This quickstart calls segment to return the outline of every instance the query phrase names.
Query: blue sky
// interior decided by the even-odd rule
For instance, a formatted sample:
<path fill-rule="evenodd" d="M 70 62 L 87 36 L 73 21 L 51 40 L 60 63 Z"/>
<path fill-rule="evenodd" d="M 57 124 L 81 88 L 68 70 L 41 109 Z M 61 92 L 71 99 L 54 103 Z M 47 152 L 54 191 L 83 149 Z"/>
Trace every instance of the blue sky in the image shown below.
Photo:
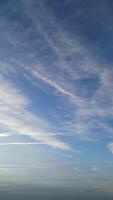
<path fill-rule="evenodd" d="M 35 186 L 40 185 L 61 186 L 83 188 L 94 188 L 98 190 L 112 193 L 113 179 L 113 171 L 112 167 L 113 161 L 113 68 L 113 22 L 113 16 L 112 12 L 113 8 L 113 2 L 110 0 L 100 0 L 96 2 L 87 0 L 25 0 L 15 1 L 17 0 L 0 0 L 0 186 L 7 187 L 11 184 L 27 185 L 28 182 Z"/>

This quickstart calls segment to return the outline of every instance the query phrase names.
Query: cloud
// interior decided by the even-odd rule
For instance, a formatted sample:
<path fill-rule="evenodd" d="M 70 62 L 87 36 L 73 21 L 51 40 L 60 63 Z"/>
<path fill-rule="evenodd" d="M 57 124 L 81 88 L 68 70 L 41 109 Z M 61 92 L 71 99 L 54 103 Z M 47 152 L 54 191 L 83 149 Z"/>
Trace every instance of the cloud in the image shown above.
<path fill-rule="evenodd" d="M 17 169 L 21 170 L 20 169 L 24 170 L 23 169 L 27 170 L 28 169 L 32 169 L 30 170 L 34 169 L 32 170 L 36 169 L 39 170 L 37 169 L 44 170 L 42 169 L 53 170 L 65 170 L 69 171 L 68 170 L 70 171 L 72 169 L 71 165 L 67 163 L 63 162 L 39 162 L 41 161 L 37 162 L 35 160 L 35 162 L 27 164 L 14 164 L 0 165 L 0 168 L 1 172 L 4 168 L 4 170 L 7 169 L 5 170 L 10 170 L 14 169 L 13 170 Z M 75 171 L 79 171 L 79 168 L 73 168 Z"/>
<path fill-rule="evenodd" d="M 38 141 L 55 148 L 59 148 L 65 150 L 70 150 L 70 146 L 67 144 L 59 140 L 56 136 L 56 134 L 50 132 L 49 127 L 48 129 L 49 124 L 37 116 L 28 111 L 29 103 L 30 102 L 19 90 L 13 83 L 9 81 L 2 77 L 0 77 L 0 83 L 1 81 L 0 88 L 0 94 L 1 92 L 0 101 L 0 106 L 1 104 L 0 111 L 1 109 L 0 116 L 0 123 L 1 127 L 6 129 L 13 134 L 17 134 L 24 135 L 28 136 L 36 141 Z"/>
<path fill-rule="evenodd" d="M 33 61 L 34 61 L 32 65 L 28 65 L 27 63 L 23 63 L 13 60 L 15 62 L 20 66 L 21 66 L 25 73 L 25 78 L 28 77 L 28 81 L 29 80 L 34 84 L 39 86 L 39 81 L 40 81 L 45 84 L 44 85 L 45 91 L 48 89 L 47 85 L 54 89 L 52 90 L 56 92 L 55 95 L 62 96 L 66 98 L 70 104 L 76 106 L 72 108 L 74 113 L 75 111 L 75 117 L 72 117 L 72 121 L 71 119 L 68 125 L 67 121 L 62 124 L 62 127 L 65 127 L 64 132 L 67 128 L 68 131 L 73 132 L 78 135 L 81 137 L 79 138 L 85 138 L 89 140 L 90 136 L 92 139 L 92 131 L 95 127 L 98 128 L 106 130 L 103 121 L 104 121 L 106 117 L 108 117 L 112 115 L 111 110 L 111 106 L 110 108 L 108 104 L 105 103 L 111 98 L 110 102 L 112 102 L 112 93 L 111 89 L 110 84 L 107 84 L 109 79 L 107 77 L 105 82 L 105 71 L 109 71 L 106 73 L 110 75 L 110 70 L 105 69 L 101 69 L 97 60 L 92 57 L 89 59 L 90 56 L 85 53 L 87 52 L 84 52 L 84 56 L 82 56 L 86 58 L 86 63 L 84 63 L 84 59 L 83 58 L 83 63 L 80 63 L 81 71 L 79 71 L 79 76 L 77 79 L 82 82 L 83 79 L 84 81 L 84 69 L 85 71 L 85 78 L 87 77 L 89 82 L 89 80 L 93 80 L 93 76 L 96 75 L 96 76 L 99 81 L 99 85 L 97 85 L 97 88 L 93 91 L 93 95 L 88 99 L 86 98 L 89 97 L 88 90 L 85 91 L 87 95 L 85 97 L 81 95 L 82 91 L 84 91 L 85 86 L 84 84 L 80 87 L 73 83 L 73 79 L 71 79 L 67 80 L 67 77 L 65 73 L 63 77 L 61 72 L 61 75 L 59 70 L 59 76 L 58 76 L 54 74 L 54 69 L 52 72 L 46 69 L 46 65 L 43 64 L 43 62 L 41 63 L 33 57 Z M 77 87 L 79 89 L 79 93 L 76 94 Z M 105 100 L 104 106 L 102 106 L 102 101 L 103 101 Z M 109 88 L 107 87 L 104 85 L 109 85 Z M 79 54 L 82 52 L 78 52 Z M 62 70 L 62 65 L 61 68 Z M 94 68 L 95 70 L 92 69 Z M 78 81 L 77 84 L 79 83 Z M 104 83 L 107 82 L 106 84 Z M 103 122 L 103 127 L 102 125 Z M 95 137 L 96 133 L 94 136 Z"/>
<path fill-rule="evenodd" d="M 80 172 L 80 169 L 79 168 L 75 168 L 75 167 L 72 169 L 76 172 Z"/>
<path fill-rule="evenodd" d="M 39 1 L 38 2 L 34 8 L 34 4 L 30 0 L 29 2 L 23 1 L 23 5 L 25 8 L 24 12 L 28 16 L 26 17 L 31 19 L 37 33 L 41 35 L 44 39 L 46 44 L 53 52 L 53 53 L 57 58 L 55 59 L 56 65 L 59 69 L 64 71 L 68 73 L 66 74 L 71 77 L 73 79 L 78 79 L 84 76 L 88 76 L 88 74 L 97 73 L 101 70 L 99 69 L 101 68 L 97 67 L 96 63 L 94 60 L 93 56 L 86 46 L 81 45 L 79 38 L 75 35 L 73 36 L 72 33 L 70 37 L 70 32 L 66 30 L 64 31 L 60 23 L 58 23 L 54 15 L 50 12 L 49 13 L 47 9 L 43 2 Z M 67 57 L 71 58 L 69 62 L 67 58 Z M 73 57 L 75 58 L 73 63 Z M 51 55 L 48 56 L 51 57 Z M 90 66 L 93 65 L 92 67 Z"/>
<path fill-rule="evenodd" d="M 4 168 L 0 167 L 0 172 L 1 172 L 4 173 L 2 172 L 6 173 L 9 169 L 8 168 Z"/>
<path fill-rule="evenodd" d="M 42 85 L 45 84 L 45 92 L 49 86 L 56 92 L 58 93 L 54 95 L 62 96 L 69 101 L 70 105 L 73 106 L 73 113 L 75 110 L 75 120 L 72 120 L 76 127 L 71 126 L 70 131 L 73 129 L 73 132 L 75 132 L 75 128 L 79 126 L 79 121 L 81 121 L 81 126 L 85 127 L 84 131 L 80 129 L 77 130 L 78 135 L 88 135 L 87 139 L 91 130 L 87 128 L 87 122 L 89 118 L 94 118 L 95 114 L 99 113 L 98 108 L 95 109 L 97 102 L 92 103 L 93 100 L 85 98 L 82 94 L 86 93 L 86 96 L 89 96 L 89 90 L 85 89 L 85 85 L 80 84 L 84 78 L 89 78 L 95 76 L 100 80 L 100 75 L 102 70 L 100 65 L 87 47 L 80 42 L 77 36 L 73 37 L 68 31 L 64 31 L 62 27 L 57 22 L 51 12 L 47 13 L 46 7 L 43 2 L 39 1 L 36 5 L 37 5 L 35 9 L 34 4 L 32 1 L 27 2 L 22 0 L 24 8 L 23 12 L 28 20 L 29 18 L 33 28 L 32 31 L 29 27 L 29 34 L 33 35 L 35 29 L 35 34 L 37 34 L 37 39 L 41 34 L 42 42 L 44 39 L 44 46 L 43 41 L 38 49 L 39 55 L 34 51 L 31 53 L 29 50 L 29 55 L 31 55 L 26 57 L 32 60 L 32 64 L 30 64 L 25 61 L 27 59 L 23 59 L 23 62 L 19 62 L 16 58 L 16 63 L 24 69 L 25 78 L 27 77 L 33 84 L 38 85 L 40 80 Z M 86 118 L 86 122 L 82 122 L 82 118 Z M 29 45 L 32 46 L 32 41 L 28 41 Z M 93 91 L 94 95 L 95 95 L 97 90 Z M 42 53 L 47 52 L 46 48 L 48 49 L 48 53 Z M 102 109 L 100 113 L 104 112 Z"/>
<path fill-rule="evenodd" d="M 111 152 L 113 155 L 113 143 L 109 143 L 107 146 L 107 147 Z"/>
<path fill-rule="evenodd" d="M 4 133 L 0 132 L 0 137 L 8 137 L 12 135 L 9 133 Z"/>
<path fill-rule="evenodd" d="M 32 73 L 34 76 L 40 80 L 44 81 L 46 83 L 52 87 L 57 91 L 63 95 L 68 97 L 72 103 L 76 104 L 74 105 L 79 105 L 84 103 L 84 100 L 83 102 L 82 98 L 79 97 L 67 90 L 58 84 L 54 81 L 45 76 L 39 72 L 37 71 L 39 70 L 33 70 Z"/>
<path fill-rule="evenodd" d="M 93 166 L 92 168 L 91 166 L 91 171 L 95 172 L 99 172 L 100 170 L 101 169 L 97 166 Z"/>
<path fill-rule="evenodd" d="M 2 62 L 4 61 L 0 62 L 0 73 L 5 74 L 3 75 L 15 74 L 16 72 L 13 66 L 12 66 L 6 62 Z"/>
<path fill-rule="evenodd" d="M 16 19 L 13 22 L 6 18 L 3 28 L 5 31 L 8 26 L 7 36 L 7 40 L 11 46 L 14 52 L 18 49 L 18 55 L 14 53 L 8 57 L 11 63 L 12 60 L 13 67 L 9 65 L 9 63 L 0 63 L 2 73 L 6 74 L 15 71 L 15 66 L 19 69 L 19 73 L 25 78 L 37 86 L 41 85 L 44 89 L 44 91 L 48 91 L 49 86 L 52 89 L 50 94 L 62 97 L 62 110 L 65 110 L 65 113 L 70 113 L 70 118 L 65 121 L 60 118 L 60 113 L 58 117 L 62 121 L 57 125 L 61 131 L 68 132 L 78 136 L 82 139 L 90 139 L 97 137 L 97 135 L 103 135 L 100 133 L 104 130 L 106 133 L 103 137 L 107 137 L 112 131 L 112 127 L 106 124 L 106 118 L 113 117 L 112 106 L 113 105 L 112 80 L 113 73 L 111 68 L 106 63 L 102 64 L 89 46 L 81 41 L 79 37 L 76 33 L 72 34 L 67 30 L 57 21 L 53 12 L 47 10 L 46 5 L 41 1 L 35 2 L 23 0 L 21 4 L 22 8 L 20 12 L 22 15 L 20 18 L 24 15 L 24 19 L 20 21 Z M 23 132 L 29 134 L 29 129 L 35 139 L 37 131 L 38 133 L 38 139 L 40 134 L 44 136 L 46 131 L 48 136 L 49 134 L 50 144 L 54 136 L 50 136 L 55 131 L 48 130 L 45 127 L 45 123 L 42 122 L 41 129 L 35 130 L 31 123 L 27 130 L 27 124 L 31 122 L 26 119 L 25 126 L 22 121 L 25 121 L 24 116 L 21 121 L 19 116 L 28 115 L 29 100 L 21 95 L 18 90 L 18 95 L 16 92 L 13 85 L 10 86 L 13 87 L 13 93 L 7 94 L 7 90 L 11 90 L 4 84 L 2 93 L 3 93 L 1 110 L 10 109 L 10 107 L 24 109 L 16 111 L 16 114 L 11 115 L 11 121 L 14 120 L 11 126 L 14 126 L 12 131 L 17 131 L 18 129 L 19 134 Z M 15 10 L 21 9 L 16 7 L 11 10 L 12 15 Z M 21 56 L 21 46 L 24 50 L 24 54 Z M 40 123 L 33 120 L 33 124 L 41 124 Z M 14 26 L 10 29 L 9 26 L 13 23 Z M 25 26 L 26 22 L 29 22 L 29 26 Z M 30 112 L 30 119 L 33 117 Z M 15 100 L 14 101 L 15 96 L 19 97 Z M 57 141 L 53 145 L 58 145 Z M 68 110 L 69 105 L 72 109 Z M 91 84 L 94 80 L 94 85 Z M 16 25 L 16 24 L 18 24 L 18 30 Z M 5 119 L 3 123 L 6 124 Z M 27 48 L 23 48 L 26 46 L 27 44 Z M 8 123 L 7 125 L 11 127 Z"/>
<path fill-rule="evenodd" d="M 8 110 L 13 109 L 17 109 L 21 108 L 20 109 L 24 108 L 28 105 L 29 101 L 26 97 L 23 97 L 23 96 L 19 90 L 18 91 L 12 82 L 11 84 L 11 82 L 7 80 L 7 82 L 1 75 L 0 77 L 0 95 L 1 93 L 0 98 L 0 108 L 1 112 L 3 109 L 4 111 L 10 109 Z"/>
<path fill-rule="evenodd" d="M 3 143 L 5 142 L 1 143 L 0 142 L 0 146 L 11 146 L 15 145 L 13 146 L 18 145 L 38 145 L 43 144 L 45 143 L 37 142 L 9 142 Z"/>

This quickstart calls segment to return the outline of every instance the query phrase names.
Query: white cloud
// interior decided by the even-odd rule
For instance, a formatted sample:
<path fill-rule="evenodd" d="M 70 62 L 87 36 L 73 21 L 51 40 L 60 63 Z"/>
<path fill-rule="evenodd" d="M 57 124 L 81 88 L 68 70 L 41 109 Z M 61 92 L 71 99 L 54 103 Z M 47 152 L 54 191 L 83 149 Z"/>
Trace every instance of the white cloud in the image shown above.
<path fill-rule="evenodd" d="M 8 137 L 12 135 L 9 133 L 1 133 L 0 131 L 0 137 Z"/>
<path fill-rule="evenodd" d="M 66 121 L 66 124 L 62 124 L 62 128 L 64 125 L 68 131 L 74 132 L 82 138 L 85 138 L 89 140 L 90 136 L 92 138 L 91 133 L 92 135 L 92 128 L 96 126 L 98 128 L 102 129 L 107 130 L 104 125 L 104 123 L 102 127 L 102 121 L 107 117 L 112 116 L 111 107 L 107 106 L 102 107 L 101 104 L 102 99 L 106 99 L 112 98 L 112 92 L 110 86 L 111 82 L 110 81 L 109 87 L 109 91 L 108 93 L 106 88 L 105 93 L 104 92 L 105 84 L 100 80 L 104 79 L 103 77 L 104 71 L 102 74 L 100 69 L 95 71 L 96 72 L 92 71 L 92 66 L 89 70 L 89 74 L 93 73 L 97 73 L 97 75 L 100 81 L 100 85 L 98 87 L 95 91 L 91 99 L 90 100 L 86 100 L 86 99 L 82 97 L 82 98 L 75 93 L 74 88 L 74 86 L 76 91 L 76 85 L 70 84 L 70 82 L 66 81 L 65 76 L 64 76 L 62 81 L 59 81 L 59 78 L 45 69 L 45 66 L 44 66 L 37 61 L 36 61 L 35 65 L 32 66 L 28 66 L 24 64 L 20 63 L 17 63 L 22 66 L 25 71 L 26 69 L 26 75 L 28 75 L 29 79 L 33 81 L 38 85 L 38 80 L 40 80 L 44 83 L 46 84 L 46 83 L 50 86 L 56 91 L 57 91 L 57 95 L 60 94 L 68 99 L 71 105 L 75 105 L 76 107 L 75 109 L 73 106 L 73 112 L 75 112 L 75 118 L 72 118 L 72 120 L 69 125 Z M 94 120 L 96 116 L 100 120 Z M 112 131 L 110 127 L 108 127 L 111 133 L 111 131 Z M 81 80 L 83 77 L 81 73 L 81 75 Z M 98 68 L 98 62 L 96 67 Z M 105 98 L 102 98 L 104 94 Z M 88 71 L 88 69 L 85 70 Z"/>
<path fill-rule="evenodd" d="M 18 33 L 19 37 L 16 38 L 12 43 L 16 42 L 15 47 L 19 41 L 24 41 L 27 31 L 27 36 L 33 33 L 33 30 L 44 39 L 44 45 L 41 45 L 38 51 L 45 49 L 49 47 L 52 53 L 45 56 L 49 58 L 49 64 L 47 61 L 47 66 L 43 59 L 39 65 L 37 51 L 35 57 L 35 48 L 33 52 L 29 51 L 28 55 L 29 54 L 32 58 L 32 66 L 26 61 L 29 57 L 26 52 L 22 59 L 23 63 L 14 60 L 20 69 L 20 65 L 23 73 L 26 77 L 36 85 L 38 85 L 40 79 L 45 85 L 45 91 L 49 85 L 56 93 L 56 95 L 65 97 L 68 101 L 70 105 L 73 105 L 73 113 L 76 113 L 70 118 L 70 123 L 65 122 L 61 125 L 69 132 L 72 132 L 80 136 L 80 138 L 85 138 L 87 139 L 92 138 L 92 129 L 94 130 L 96 123 L 96 128 L 104 129 L 107 132 L 112 132 L 112 128 L 106 127 L 103 122 L 106 118 L 106 117 L 113 116 L 113 108 L 112 80 L 113 74 L 111 68 L 110 69 L 104 65 L 103 66 L 99 63 L 97 59 L 85 45 L 80 42 L 78 37 L 74 34 L 74 38 L 70 35 L 68 31 L 64 31 L 62 27 L 56 21 L 52 13 L 48 13 L 42 1 L 38 1 L 38 6 L 35 11 L 32 1 L 23 1 L 24 13 L 32 22 L 32 29 L 29 28 L 23 31 L 22 34 Z M 22 100 L 22 96 L 16 93 L 13 87 L 13 93 L 8 94 L 7 91 L 8 89 L 5 85 L 2 92 L 5 97 L 5 101 L 0 109 L 5 110 L 9 109 L 11 106 L 24 108 L 24 111 L 18 112 L 17 116 L 11 116 L 15 121 L 15 125 L 11 122 L 16 128 L 14 130 L 18 130 L 18 132 L 29 132 L 27 128 L 23 126 L 22 120 L 25 121 L 24 116 L 21 121 L 13 118 L 15 117 L 20 119 L 22 115 L 27 115 L 25 105 L 29 104 L 27 100 Z M 96 89 L 92 89 L 93 91 L 93 96 L 90 95 L 89 90 L 85 91 L 85 87 L 84 85 L 81 87 L 76 86 L 75 80 L 81 80 L 84 78 L 91 78 L 92 75 L 94 75 L 99 79 L 99 83 Z M 38 131 L 38 138 L 40 134 L 43 135 L 46 129 L 46 128 L 40 130 L 34 129 L 30 123 L 29 128 L 31 134 L 32 131 L 33 138 Z M 32 41 L 27 40 L 27 45 L 30 46 Z M 84 98 L 81 94 L 84 90 L 86 95 Z M 13 100 L 15 96 L 18 96 L 17 101 Z M 50 70 L 48 70 L 48 64 L 52 66 Z M 78 87 L 79 91 L 77 94 L 76 91 L 77 87 Z M 65 110 L 68 114 L 68 111 L 65 106 Z M 50 137 L 49 133 L 46 131 L 48 136 Z M 50 142 L 53 138 L 53 135 L 50 139 Z M 4 101 L 4 98 L 3 96 L 1 100 Z M 51 56 L 53 61 L 51 64 Z M 28 124 L 28 120 L 24 123 Z M 9 37 L 10 41 L 11 43 L 11 37 Z M 88 100 L 87 97 L 91 97 Z M 95 118 L 97 119 L 95 124 Z M 43 126 L 45 127 L 45 121 Z M 32 118 L 30 115 L 30 119 Z M 3 72 L 3 66 L 2 69 Z"/>
<path fill-rule="evenodd" d="M 15 145 L 13 146 L 18 145 L 36 145 L 45 144 L 41 142 L 9 142 L 3 143 L 5 142 L 1 143 L 0 142 L 0 146 L 11 146 Z"/>
<path fill-rule="evenodd" d="M 64 86 L 61 86 L 57 83 L 54 81 L 50 79 L 46 76 L 45 76 L 39 72 L 37 71 L 39 70 L 33 70 L 32 73 L 35 77 L 43 81 L 52 87 L 56 90 L 63 95 L 68 97 L 71 101 L 73 103 L 77 105 L 84 104 L 84 103 L 83 99 L 77 96 L 69 91 L 65 88 L 62 87 Z"/>
<path fill-rule="evenodd" d="M 16 109 L 16 108 L 20 109 L 19 108 L 21 109 L 24 108 L 28 105 L 29 101 L 26 97 L 22 97 L 24 96 L 20 93 L 19 89 L 18 91 L 12 82 L 11 84 L 11 82 L 7 80 L 7 82 L 1 75 L 0 78 L 0 95 L 1 93 L 0 98 L 0 109 L 1 111 L 4 110 Z"/>
<path fill-rule="evenodd" d="M 97 166 L 93 166 L 91 169 L 91 171 L 95 172 L 99 172 L 100 170 L 101 169 Z"/>
<path fill-rule="evenodd" d="M 0 101 L 0 108 L 2 112 L 0 112 L 0 123 L 1 127 L 6 129 L 13 134 L 18 134 L 25 135 L 30 137 L 36 141 L 38 141 L 55 148 L 58 148 L 66 150 L 70 150 L 70 146 L 67 144 L 59 140 L 56 136 L 56 134 L 52 133 L 51 132 L 48 127 L 50 125 L 39 117 L 34 115 L 30 112 L 28 110 L 29 104 L 29 100 L 17 89 L 15 85 L 10 82 L 2 77 L 0 77 L 0 94 L 1 92 Z"/>
<path fill-rule="evenodd" d="M 90 51 L 80 43 L 78 37 L 77 39 L 75 34 L 74 38 L 72 35 L 70 36 L 69 32 L 65 30 L 65 32 L 62 28 L 62 27 L 56 20 L 52 13 L 47 11 L 45 6 L 43 2 L 39 1 L 36 11 L 33 7 L 32 1 L 27 2 L 23 1 L 23 6 L 25 6 L 25 13 L 32 21 L 32 22 L 36 29 L 37 33 L 39 33 L 43 37 L 45 41 L 49 46 L 52 50 L 57 58 L 55 61 L 56 62 L 56 66 L 61 70 L 63 69 L 72 79 L 78 79 L 84 76 L 88 76 L 88 75 L 93 73 L 97 73 L 101 71 L 94 58 Z M 70 56 L 71 54 L 71 59 L 74 54 L 74 58 L 78 56 L 80 58 L 75 60 L 79 61 L 74 63 L 72 62 L 72 58 L 70 62 L 67 61 L 66 56 Z"/>
<path fill-rule="evenodd" d="M 113 143 L 109 143 L 107 146 L 107 147 L 111 152 L 113 155 Z"/>
<path fill-rule="evenodd" d="M 76 172 L 80 172 L 80 169 L 75 167 L 72 169 Z"/>

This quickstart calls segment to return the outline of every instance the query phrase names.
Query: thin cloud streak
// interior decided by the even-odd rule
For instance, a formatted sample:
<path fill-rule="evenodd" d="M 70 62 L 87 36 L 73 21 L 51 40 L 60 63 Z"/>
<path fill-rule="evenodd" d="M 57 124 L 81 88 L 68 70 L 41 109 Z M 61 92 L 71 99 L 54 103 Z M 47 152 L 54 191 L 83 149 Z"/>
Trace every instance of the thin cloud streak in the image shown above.
<path fill-rule="evenodd" d="M 40 145 L 45 143 L 37 142 L 7 142 L 5 143 L 0 143 L 0 146 L 12 146 L 15 145 L 13 146 L 18 145 Z"/>
<path fill-rule="evenodd" d="M 1 133 L 0 131 L 0 136 L 1 138 L 4 137 L 8 137 L 12 135 L 8 133 Z"/>
<path fill-rule="evenodd" d="M 58 90 L 57 91 L 65 96 L 67 96 L 71 101 L 73 103 L 76 105 L 77 105 L 81 106 L 79 105 L 84 104 L 84 101 L 79 97 L 74 94 L 73 94 L 62 87 L 47 77 L 38 72 L 38 70 L 33 70 L 32 73 L 35 77 L 43 81 L 54 88 L 56 89 L 54 90 Z"/>

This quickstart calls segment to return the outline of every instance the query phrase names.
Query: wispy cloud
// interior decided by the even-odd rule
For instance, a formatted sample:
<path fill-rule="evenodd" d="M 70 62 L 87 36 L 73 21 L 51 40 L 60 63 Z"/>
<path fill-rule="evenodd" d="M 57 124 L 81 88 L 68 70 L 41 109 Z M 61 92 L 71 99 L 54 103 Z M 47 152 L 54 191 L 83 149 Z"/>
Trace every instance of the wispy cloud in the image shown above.
<path fill-rule="evenodd" d="M 113 155 L 113 143 L 109 143 L 107 146 L 107 147 L 111 152 Z"/>
<path fill-rule="evenodd" d="M 113 101 L 112 84 L 112 79 L 113 73 L 111 67 L 105 64 L 102 64 L 97 57 L 86 44 L 82 43 L 77 34 L 72 34 L 68 31 L 64 30 L 60 23 L 58 23 L 52 12 L 48 12 L 44 2 L 38 1 L 34 7 L 34 2 L 30 1 L 26 1 L 22 0 L 21 4 L 24 9 L 20 12 L 24 13 L 24 18 L 23 22 L 16 21 L 9 32 L 7 32 L 9 43 L 15 48 L 19 50 L 23 42 L 24 48 L 27 43 L 27 48 L 24 49 L 24 55 L 21 55 L 20 50 L 17 56 L 13 55 L 9 60 L 13 62 L 13 66 L 17 66 L 19 70 L 20 74 L 37 86 L 42 85 L 46 91 L 51 87 L 51 95 L 63 97 L 61 106 L 65 111 L 65 113 L 71 112 L 70 117 L 67 121 L 62 120 L 58 125 L 60 131 L 65 132 L 73 133 L 83 139 L 95 138 L 98 135 L 103 135 L 100 133 L 104 130 L 107 134 L 101 137 L 105 137 L 110 133 L 112 133 L 112 127 L 106 124 L 106 117 L 113 117 L 112 112 Z M 2 87 L 0 92 L 4 95 L 1 96 L 1 105 L 0 109 L 5 110 L 14 108 L 13 109 L 13 114 L 7 113 L 2 113 L 1 122 L 5 126 L 10 127 L 12 132 L 17 132 L 20 134 L 30 135 L 31 134 L 34 139 L 41 139 L 44 143 L 44 136 L 47 144 L 55 146 L 62 146 L 62 148 L 69 148 L 67 144 L 61 143 L 49 128 L 51 123 L 48 125 L 33 114 L 28 111 L 28 109 L 30 102 L 19 90 L 17 91 L 12 83 L 8 84 L 1 80 Z M 6 72 L 16 69 L 12 67 L 7 63 L 4 64 L 0 63 L 2 73 L 6 74 Z M 18 34 L 14 34 L 16 27 L 16 22 L 18 25 Z M 24 22 L 26 25 L 26 21 L 29 21 L 30 26 L 24 26 Z M 71 105 L 72 110 L 68 111 L 68 105 Z M 10 25 L 10 20 L 6 20 L 6 24 Z M 64 104 L 65 98 L 67 103 Z M 29 123 L 31 119 L 32 123 Z M 18 108 L 15 112 L 14 110 Z"/>
<path fill-rule="evenodd" d="M 0 131 L 0 137 L 8 137 L 12 135 L 9 133 L 1 133 Z"/>
<path fill-rule="evenodd" d="M 100 170 L 101 169 L 97 166 L 93 166 L 92 168 L 91 166 L 91 171 L 95 172 L 99 172 Z"/>
<path fill-rule="evenodd" d="M 43 144 L 45 143 L 37 142 L 9 142 L 11 143 L 7 142 L 6 143 L 2 142 L 4 143 L 0 143 L 0 146 L 7 146 L 20 145 L 38 145 Z"/>
<path fill-rule="evenodd" d="M 76 172 L 80 172 L 80 169 L 75 167 L 72 169 Z"/>
<path fill-rule="evenodd" d="M 23 96 L 19 90 L 18 91 L 12 82 L 11 84 L 11 82 L 7 80 L 7 82 L 1 75 L 0 77 L 0 94 L 1 92 L 0 101 L 0 110 L 14 109 L 18 108 L 18 109 L 20 108 L 21 109 L 27 106 L 29 102 L 29 100 L 25 97 L 23 97 Z"/>
<path fill-rule="evenodd" d="M 0 77 L 0 83 L 1 81 L 0 88 L 0 94 L 1 92 L 0 102 L 1 108 L 0 106 L 1 111 L 0 116 L 0 123 L 3 129 L 4 128 L 5 128 L 13 134 L 18 134 L 25 135 L 30 137 L 36 141 L 39 141 L 43 143 L 44 144 L 57 148 L 68 150 L 70 149 L 69 145 L 61 141 L 54 136 L 57 134 L 51 133 L 49 135 L 49 129 L 47 132 L 47 129 L 48 123 L 41 119 L 40 118 L 40 117 L 34 115 L 30 112 L 27 110 L 29 106 L 29 100 L 18 90 L 14 84 L 7 80 L 2 77 Z M 38 128 L 39 126 L 40 128 L 40 129 Z"/>
<path fill-rule="evenodd" d="M 35 77 L 43 81 L 52 87 L 57 91 L 63 95 L 68 97 L 71 101 L 73 103 L 76 105 L 79 105 L 84 103 L 83 99 L 82 101 L 82 98 L 79 97 L 67 90 L 58 84 L 54 81 L 45 76 L 39 72 L 37 71 L 39 70 L 33 70 L 32 73 Z"/>

